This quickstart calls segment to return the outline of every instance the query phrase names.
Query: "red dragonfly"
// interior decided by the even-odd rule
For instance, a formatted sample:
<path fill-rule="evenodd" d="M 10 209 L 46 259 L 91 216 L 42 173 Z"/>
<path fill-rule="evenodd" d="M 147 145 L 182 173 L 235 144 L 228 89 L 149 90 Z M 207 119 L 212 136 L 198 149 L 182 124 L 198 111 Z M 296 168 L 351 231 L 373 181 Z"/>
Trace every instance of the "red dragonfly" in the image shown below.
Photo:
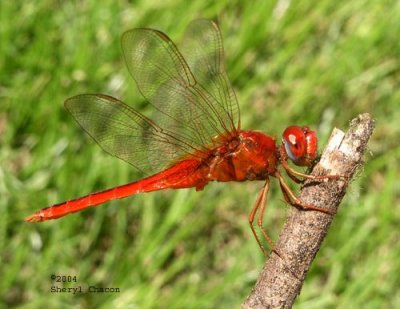
<path fill-rule="evenodd" d="M 265 238 L 272 246 L 272 242 L 262 227 L 262 220 L 269 188 L 269 175 L 277 178 L 287 202 L 300 208 L 330 213 L 327 209 L 305 204 L 291 191 L 278 169 L 281 164 L 293 181 L 300 182 L 298 177 L 315 179 L 336 178 L 338 176 L 312 176 L 295 171 L 288 164 L 288 159 L 298 166 L 311 166 L 316 157 L 317 149 L 317 135 L 307 127 L 290 126 L 283 133 L 282 145 L 278 146 L 274 137 L 257 131 L 241 130 L 239 108 L 237 99 L 225 71 L 222 38 L 218 27 L 213 21 L 197 20 L 189 24 L 179 49 L 166 34 L 156 30 L 143 28 L 128 31 L 122 35 L 122 48 L 127 67 L 142 95 L 155 107 L 154 118 L 150 119 L 118 99 L 102 94 L 85 94 L 72 97 L 65 102 L 65 106 L 84 130 L 107 152 L 148 173 L 149 177 L 127 184 L 44 208 L 24 219 L 30 223 L 56 219 L 92 206 L 140 193 L 168 189 L 194 188 L 201 191 L 210 181 L 226 182 L 230 181 L 265 180 L 264 184 L 249 215 L 251 229 L 261 249 L 265 251 L 254 229 L 253 222 L 259 210 L 258 224 Z"/>

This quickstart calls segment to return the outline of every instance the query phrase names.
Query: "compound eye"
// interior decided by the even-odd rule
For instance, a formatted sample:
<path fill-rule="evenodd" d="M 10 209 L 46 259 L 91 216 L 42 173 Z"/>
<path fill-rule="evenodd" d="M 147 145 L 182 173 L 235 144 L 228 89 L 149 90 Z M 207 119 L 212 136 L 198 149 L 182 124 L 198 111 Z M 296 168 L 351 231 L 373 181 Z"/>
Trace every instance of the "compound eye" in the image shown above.
<path fill-rule="evenodd" d="M 317 149 L 317 138 L 315 132 L 310 130 L 309 127 L 289 126 L 284 132 L 282 141 L 287 155 L 289 159 L 293 161 L 296 165 L 303 166 L 309 166 L 315 158 Z"/>
<path fill-rule="evenodd" d="M 284 132 L 283 137 L 283 143 L 287 154 L 290 160 L 296 163 L 303 158 L 306 152 L 306 138 L 304 133 L 303 128 L 296 126 L 292 126 L 287 128 Z"/>

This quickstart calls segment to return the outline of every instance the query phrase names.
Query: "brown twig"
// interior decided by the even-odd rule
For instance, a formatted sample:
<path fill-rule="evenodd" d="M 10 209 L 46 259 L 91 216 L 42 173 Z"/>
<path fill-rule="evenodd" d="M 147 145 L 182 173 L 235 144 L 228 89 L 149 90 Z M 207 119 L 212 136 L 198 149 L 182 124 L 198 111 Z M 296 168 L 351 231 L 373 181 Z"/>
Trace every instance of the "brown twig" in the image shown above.
<path fill-rule="evenodd" d="M 273 253 L 267 261 L 259 277 L 255 286 L 243 305 L 243 308 L 291 308 L 297 295 L 299 294 L 309 268 L 326 235 L 334 216 L 315 211 L 304 211 L 293 208 L 292 214 L 287 221 L 276 245 L 276 249 L 283 255 L 283 259 Z M 326 175 L 330 174 L 343 175 L 350 180 L 356 170 L 362 163 L 362 157 L 369 139 L 373 132 L 374 122 L 369 114 L 363 114 L 351 121 L 349 131 L 345 134 L 338 129 L 334 130 L 319 162 L 312 171 L 311 175 Z M 306 181 L 301 191 L 300 198 L 305 203 L 327 208 L 335 214 L 344 195 L 349 182 L 344 180 L 328 180 L 320 182 Z"/>

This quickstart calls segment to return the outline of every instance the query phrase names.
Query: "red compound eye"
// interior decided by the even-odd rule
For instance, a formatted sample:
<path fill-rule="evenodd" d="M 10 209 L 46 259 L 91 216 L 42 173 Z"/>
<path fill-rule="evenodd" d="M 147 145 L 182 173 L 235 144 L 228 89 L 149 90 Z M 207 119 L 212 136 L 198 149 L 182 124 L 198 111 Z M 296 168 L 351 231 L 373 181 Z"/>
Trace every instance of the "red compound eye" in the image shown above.
<path fill-rule="evenodd" d="M 317 150 L 317 138 L 315 132 L 310 130 L 308 127 L 290 126 L 284 132 L 282 141 L 289 159 L 293 161 L 296 165 L 303 166 L 310 166 L 316 156 Z"/>

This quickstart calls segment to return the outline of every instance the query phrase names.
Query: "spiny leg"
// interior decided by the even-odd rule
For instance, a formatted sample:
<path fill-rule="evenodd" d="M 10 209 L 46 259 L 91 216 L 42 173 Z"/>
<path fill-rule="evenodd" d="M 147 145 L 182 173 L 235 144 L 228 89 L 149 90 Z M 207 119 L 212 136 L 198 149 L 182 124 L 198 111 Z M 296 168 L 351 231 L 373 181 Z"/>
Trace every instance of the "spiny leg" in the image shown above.
<path fill-rule="evenodd" d="M 292 190 L 289 187 L 282 176 L 277 170 L 274 175 L 278 178 L 285 200 L 292 205 L 306 210 L 313 210 L 321 212 L 328 214 L 333 214 L 330 210 L 320 207 L 314 205 L 308 204 L 303 203 L 298 197 L 296 197 Z"/>
<path fill-rule="evenodd" d="M 345 176 L 341 175 L 322 175 L 318 176 L 306 174 L 297 171 L 291 167 L 289 165 L 287 159 L 287 155 L 282 148 L 280 152 L 281 156 L 281 161 L 282 165 L 289 177 L 297 183 L 298 183 L 302 182 L 296 177 L 300 177 L 304 179 L 319 180 L 330 179 L 334 179 L 338 180 L 339 179 L 345 180 L 349 179 Z"/>
<path fill-rule="evenodd" d="M 276 253 L 279 257 L 283 257 L 275 248 L 274 244 L 272 240 L 268 235 L 263 227 L 263 216 L 266 206 L 267 198 L 269 190 L 269 179 L 267 179 L 263 187 L 260 191 L 258 195 L 255 203 L 252 210 L 249 215 L 249 223 L 253 234 L 259 246 L 263 252 L 265 256 L 269 256 L 268 255 L 257 234 L 254 228 L 253 224 L 255 216 L 260 207 L 257 223 L 264 237 L 272 249 L 272 252 Z"/>
<path fill-rule="evenodd" d="M 256 201 L 249 215 L 248 220 L 253 234 L 260 248 L 265 256 L 267 257 L 268 255 L 266 251 L 262 245 L 256 232 L 255 231 L 253 224 L 256 213 L 259 207 L 264 194 L 265 194 L 266 185 L 260 191 L 258 194 Z"/>
<path fill-rule="evenodd" d="M 346 177 L 341 175 L 318 175 L 320 176 L 306 174 L 299 172 L 292 168 L 291 168 L 286 160 L 282 160 L 282 165 L 290 177 L 293 179 L 292 176 L 296 177 L 301 177 L 305 179 L 317 180 L 332 179 L 346 179 Z"/>
<path fill-rule="evenodd" d="M 304 179 L 300 179 L 295 176 L 294 175 L 290 173 L 285 169 L 286 174 L 296 183 L 299 184 L 304 182 Z"/>
<path fill-rule="evenodd" d="M 267 179 L 265 183 L 264 187 L 262 190 L 263 192 L 262 197 L 260 202 L 261 206 L 259 211 L 257 223 L 264 237 L 271 247 L 272 248 L 272 252 L 276 253 L 278 256 L 282 258 L 282 256 L 275 248 L 275 246 L 272 240 L 268 235 L 264 228 L 263 227 L 263 219 L 264 213 L 267 203 L 267 199 L 269 191 L 269 179 Z"/>

